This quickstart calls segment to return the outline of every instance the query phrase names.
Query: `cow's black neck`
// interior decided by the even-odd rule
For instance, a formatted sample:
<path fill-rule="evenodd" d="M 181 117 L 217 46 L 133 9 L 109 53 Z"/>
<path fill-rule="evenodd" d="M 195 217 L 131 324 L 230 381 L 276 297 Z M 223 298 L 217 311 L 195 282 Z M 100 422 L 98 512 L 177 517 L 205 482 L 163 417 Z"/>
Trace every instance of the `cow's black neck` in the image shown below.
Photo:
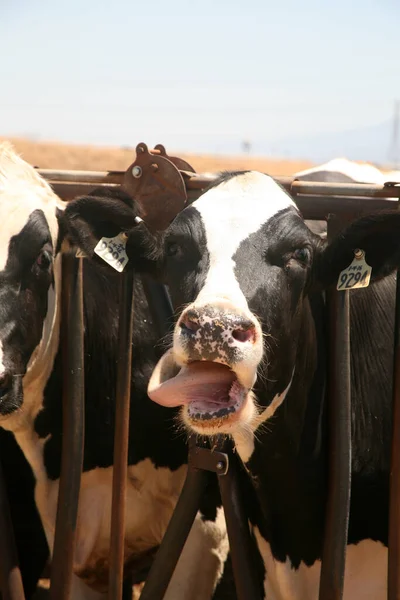
<path fill-rule="evenodd" d="M 286 398 L 269 423 L 258 432 L 255 450 L 248 464 L 249 470 L 253 474 L 262 514 L 253 514 L 263 536 L 270 543 L 272 552 L 276 559 L 283 562 L 289 558 L 295 568 L 302 562 L 309 565 L 321 558 L 324 526 L 324 510 L 327 494 L 328 450 L 328 424 L 326 407 L 327 379 L 327 315 L 322 297 L 314 295 L 311 300 L 312 320 L 304 319 L 301 343 L 292 384 Z M 389 447 L 384 441 L 390 439 L 391 415 L 391 380 L 393 337 L 394 278 L 388 278 L 364 290 L 353 292 L 351 298 L 352 435 L 353 441 L 351 514 L 348 543 L 356 543 L 364 539 L 378 540 L 387 545 L 387 522 Z M 310 332 L 315 329 L 315 338 Z"/>
<path fill-rule="evenodd" d="M 85 442 L 84 471 L 99 467 L 110 467 L 113 462 L 115 389 L 119 300 L 119 275 L 111 273 L 88 261 L 84 261 L 85 376 L 86 385 L 85 400 Z M 159 406 L 148 399 L 146 391 L 148 380 L 155 363 L 164 350 L 156 336 L 139 277 L 135 280 L 134 303 L 135 312 L 132 363 L 132 398 L 130 414 L 131 441 L 129 445 L 129 464 L 133 465 L 146 458 L 150 458 L 156 466 L 168 466 L 176 469 L 186 461 L 187 453 L 185 441 L 182 435 L 175 434 L 175 411 Z M 56 480 L 60 474 L 62 431 L 62 358 L 59 350 L 52 374 L 45 391 L 44 409 L 37 416 L 35 427 L 41 437 L 51 436 L 45 445 L 45 464 L 49 477 Z"/>

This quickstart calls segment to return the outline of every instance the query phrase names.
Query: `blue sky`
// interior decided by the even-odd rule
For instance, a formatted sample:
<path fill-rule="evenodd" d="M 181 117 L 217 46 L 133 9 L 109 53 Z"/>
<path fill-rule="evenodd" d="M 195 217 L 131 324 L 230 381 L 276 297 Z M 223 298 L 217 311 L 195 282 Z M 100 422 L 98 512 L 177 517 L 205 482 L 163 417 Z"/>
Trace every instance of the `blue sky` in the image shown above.
<path fill-rule="evenodd" d="M 19 135 L 71 142 L 122 145 L 133 145 L 142 140 L 150 145 L 161 142 L 174 149 L 218 152 L 227 147 L 240 148 L 241 140 L 262 141 L 273 152 L 280 139 L 355 128 L 383 122 L 392 116 L 394 100 L 400 97 L 400 6 L 397 0 L 338 0 L 328 3 L 321 0 L 263 0 L 204 0 L 200 3 L 177 0 L 115 0 L 111 3 L 91 0 L 0 0 L 0 135 Z"/>

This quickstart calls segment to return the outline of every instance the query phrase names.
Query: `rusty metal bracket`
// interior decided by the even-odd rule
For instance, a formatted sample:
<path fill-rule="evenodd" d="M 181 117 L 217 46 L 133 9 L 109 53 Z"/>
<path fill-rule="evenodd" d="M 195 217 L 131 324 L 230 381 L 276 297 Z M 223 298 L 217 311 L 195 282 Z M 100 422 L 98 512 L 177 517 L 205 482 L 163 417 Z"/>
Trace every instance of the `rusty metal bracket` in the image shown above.
<path fill-rule="evenodd" d="M 142 217 L 151 232 L 163 231 L 175 217 L 187 205 L 187 193 L 185 181 L 180 169 L 193 173 L 194 169 L 185 161 L 176 157 L 168 156 L 164 147 L 160 143 L 150 152 L 146 144 L 141 143 L 136 146 L 136 159 L 125 173 L 121 188 L 134 198 L 139 205 Z"/>
<path fill-rule="evenodd" d="M 197 446 L 195 440 L 191 445 L 189 455 L 189 463 L 191 467 L 211 472 L 216 473 L 220 476 L 226 475 L 229 468 L 229 458 L 228 454 L 210 449 Z"/>

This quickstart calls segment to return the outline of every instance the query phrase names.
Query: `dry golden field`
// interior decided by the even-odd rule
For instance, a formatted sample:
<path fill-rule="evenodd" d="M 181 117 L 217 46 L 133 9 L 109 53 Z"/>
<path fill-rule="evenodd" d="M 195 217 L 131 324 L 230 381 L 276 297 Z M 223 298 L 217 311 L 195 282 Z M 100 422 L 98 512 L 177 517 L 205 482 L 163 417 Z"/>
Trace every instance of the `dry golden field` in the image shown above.
<path fill-rule="evenodd" d="M 36 142 L 23 139 L 8 138 L 18 152 L 30 163 L 41 168 L 62 169 L 105 170 L 126 170 L 135 158 L 135 149 L 129 150 L 116 147 L 105 147 L 78 145 L 69 145 L 51 142 Z M 179 153 L 178 155 L 188 161 L 197 172 L 216 172 L 228 169 L 252 169 L 268 173 L 275 176 L 284 175 L 290 175 L 300 170 L 310 167 L 312 163 L 305 161 L 294 161 L 246 156 L 221 156 L 186 154 Z M 167 151 L 174 155 L 173 149 L 167 148 Z M 0 141 L 4 141 L 5 137 L 0 137 Z M 138 143 L 143 140 L 137 140 Z"/>

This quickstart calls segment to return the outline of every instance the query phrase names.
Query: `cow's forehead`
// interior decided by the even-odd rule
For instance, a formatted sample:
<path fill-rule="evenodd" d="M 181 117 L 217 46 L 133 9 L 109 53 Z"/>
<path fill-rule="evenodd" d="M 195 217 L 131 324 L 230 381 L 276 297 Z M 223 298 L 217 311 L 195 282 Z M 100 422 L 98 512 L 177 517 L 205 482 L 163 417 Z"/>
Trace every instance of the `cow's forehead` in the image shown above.
<path fill-rule="evenodd" d="M 17 235 L 24 229 L 33 213 L 38 210 L 42 211 L 47 222 L 54 248 L 56 247 L 58 232 L 58 223 L 56 213 L 56 198 L 51 195 L 43 193 L 37 193 L 37 191 L 17 186 L 14 190 L 8 189 L 2 193 L 0 188 L 0 271 L 4 270 L 6 265 L 9 253 L 9 244 L 12 237 Z"/>
<path fill-rule="evenodd" d="M 289 195 L 269 176 L 256 172 L 247 172 L 231 178 L 208 191 L 191 205 L 200 213 L 206 234 L 207 243 L 209 251 L 231 256 L 235 253 L 241 242 L 257 231 L 277 214 L 286 209 L 292 208 L 297 211 L 297 207 Z"/>

